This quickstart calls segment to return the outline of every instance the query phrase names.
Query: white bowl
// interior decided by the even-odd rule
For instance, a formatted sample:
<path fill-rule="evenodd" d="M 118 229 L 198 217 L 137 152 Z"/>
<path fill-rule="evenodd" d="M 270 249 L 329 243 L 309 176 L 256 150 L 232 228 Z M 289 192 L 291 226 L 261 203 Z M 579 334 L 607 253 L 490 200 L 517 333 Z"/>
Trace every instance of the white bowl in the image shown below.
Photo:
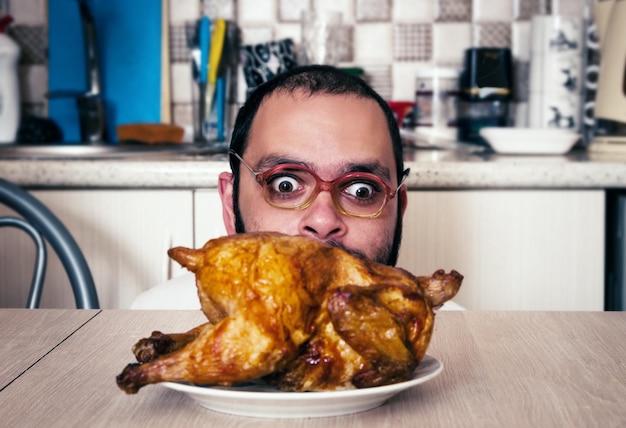
<path fill-rule="evenodd" d="M 494 151 L 501 154 L 546 154 L 555 155 L 567 153 L 579 139 L 580 135 L 571 130 L 559 129 L 499 127 L 486 127 L 479 130 L 479 133 L 489 144 Z"/>

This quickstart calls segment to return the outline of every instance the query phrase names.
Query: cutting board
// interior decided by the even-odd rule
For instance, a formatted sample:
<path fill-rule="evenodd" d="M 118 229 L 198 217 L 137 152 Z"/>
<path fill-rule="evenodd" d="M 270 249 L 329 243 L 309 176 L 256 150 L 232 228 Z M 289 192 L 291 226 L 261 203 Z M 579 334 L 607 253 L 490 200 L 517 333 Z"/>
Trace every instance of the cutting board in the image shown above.
<path fill-rule="evenodd" d="M 101 78 L 101 90 L 105 106 L 106 131 L 109 141 L 117 141 L 115 129 L 117 125 L 136 122 L 160 123 L 161 119 L 161 2 L 153 0 L 87 0 L 95 22 Z M 85 91 L 86 79 L 82 29 L 77 2 L 73 0 L 48 0 L 48 43 L 49 47 L 48 78 L 50 91 L 63 90 Z M 79 142 L 80 134 L 77 106 L 73 99 L 51 99 L 49 103 L 49 116 L 57 122 L 63 131 L 65 142 Z"/>

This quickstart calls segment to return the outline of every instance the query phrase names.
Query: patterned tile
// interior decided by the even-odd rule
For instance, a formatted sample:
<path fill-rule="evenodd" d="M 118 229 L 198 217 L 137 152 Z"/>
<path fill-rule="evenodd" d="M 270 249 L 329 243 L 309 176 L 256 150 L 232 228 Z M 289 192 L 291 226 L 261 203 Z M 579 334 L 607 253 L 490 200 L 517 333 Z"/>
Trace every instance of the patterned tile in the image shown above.
<path fill-rule="evenodd" d="M 208 16 L 212 18 L 217 18 L 230 19 L 232 20 L 236 18 L 236 9 L 235 0 L 201 0 L 200 9 L 200 13 Z M 177 0 L 171 0 L 174 1 L 179 1 Z"/>
<path fill-rule="evenodd" d="M 44 64 L 46 61 L 46 52 L 47 40 L 44 31 L 43 26 L 35 26 L 14 25 L 9 26 L 8 33 L 20 47 L 21 51 L 19 61 L 21 65 Z"/>
<path fill-rule="evenodd" d="M 553 14 L 560 15 L 583 16 L 583 12 L 587 2 L 587 0 L 552 0 L 551 5 Z"/>
<path fill-rule="evenodd" d="M 338 44 L 337 48 L 339 52 L 338 53 L 339 62 L 352 62 L 354 59 L 354 48 L 353 50 L 354 42 L 354 26 L 342 25 L 339 30 L 338 39 Z"/>
<path fill-rule="evenodd" d="M 391 9 L 390 0 L 355 0 L 355 18 L 356 22 L 366 22 L 389 21 L 391 17 Z"/>
<path fill-rule="evenodd" d="M 467 0 L 435 0 L 435 22 L 469 22 L 472 18 L 472 2 Z"/>
<path fill-rule="evenodd" d="M 23 117 L 28 116 L 32 116 L 43 117 L 46 115 L 45 106 L 44 102 L 21 102 L 21 113 Z"/>
<path fill-rule="evenodd" d="M 18 68 L 18 76 L 20 84 L 20 92 L 21 102 L 26 103 L 37 103 L 44 102 L 48 87 L 48 71 L 46 65 L 29 65 L 27 66 L 22 66 Z"/>
<path fill-rule="evenodd" d="M 278 20 L 282 22 L 299 22 L 301 19 L 302 11 L 306 11 L 311 9 L 311 0 L 279 0 L 278 7 Z"/>
<path fill-rule="evenodd" d="M 428 24 L 396 24 L 394 27 L 394 60 L 399 61 L 429 61 L 432 57 L 432 25 Z"/>
<path fill-rule="evenodd" d="M 46 22 L 46 0 L 12 0 L 8 2 L 9 8 L 9 12 L 14 19 L 14 24 L 33 26 L 43 26 Z"/>
<path fill-rule="evenodd" d="M 514 61 L 513 86 L 513 96 L 515 102 L 527 102 L 529 99 L 529 95 L 530 61 Z"/>
<path fill-rule="evenodd" d="M 391 65 L 372 65 L 363 67 L 365 72 L 363 79 L 384 99 L 391 99 L 392 95 L 392 86 Z"/>
<path fill-rule="evenodd" d="M 511 47 L 511 27 L 510 23 L 500 22 L 494 22 L 492 23 L 488 23 L 476 24 L 474 27 L 475 34 L 474 35 L 474 41 L 473 45 L 476 47 Z"/>
<path fill-rule="evenodd" d="M 174 119 L 189 127 L 192 119 L 190 90 L 191 78 L 188 36 L 195 31 L 195 21 L 201 14 L 239 21 L 242 44 L 253 44 L 289 37 L 297 41 L 300 37 L 300 9 L 315 10 L 330 9 L 339 10 L 344 14 L 341 40 L 339 46 L 341 63 L 353 63 L 363 66 L 366 72 L 364 78 L 386 99 L 408 92 L 406 78 L 415 64 L 428 63 L 432 65 L 460 67 L 464 49 L 473 46 L 511 47 L 514 54 L 516 79 L 516 102 L 523 105 L 527 99 L 527 76 L 529 69 L 528 22 L 533 15 L 555 13 L 580 15 L 584 4 L 601 0 L 262 0 L 170 0 L 170 59 L 172 63 L 172 87 Z M 44 104 L 43 95 L 47 87 L 47 80 L 39 75 L 46 70 L 46 41 L 45 25 L 47 0 L 0 0 L 0 14 L 10 13 L 17 19 L 8 30 L 22 48 L 21 67 L 24 77 L 21 89 L 24 107 L 35 109 Z"/>
<path fill-rule="evenodd" d="M 189 62 L 191 57 L 191 52 L 189 48 L 189 43 L 193 40 L 195 32 L 195 22 L 191 22 L 187 24 L 177 25 L 172 25 L 169 29 L 169 48 L 170 60 L 172 63 L 185 62 Z"/>
<path fill-rule="evenodd" d="M 513 17 L 518 21 L 528 21 L 535 15 L 541 15 L 544 8 L 541 6 L 545 4 L 545 0 L 517 0 L 513 7 Z"/>

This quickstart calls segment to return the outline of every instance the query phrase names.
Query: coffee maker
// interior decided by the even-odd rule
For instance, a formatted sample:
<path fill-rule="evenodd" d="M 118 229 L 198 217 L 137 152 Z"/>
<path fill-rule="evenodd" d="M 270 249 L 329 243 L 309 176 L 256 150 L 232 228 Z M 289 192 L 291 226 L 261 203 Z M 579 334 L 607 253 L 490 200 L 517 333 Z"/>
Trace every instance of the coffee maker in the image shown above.
<path fill-rule="evenodd" d="M 615 151 L 626 152 L 626 37 L 624 33 L 624 24 L 626 20 L 626 0 L 601 1 L 594 6 L 595 23 L 597 27 L 600 46 L 600 64 L 594 110 L 594 115 L 597 122 L 596 127 L 596 134 L 590 147 L 591 151 Z"/>
<path fill-rule="evenodd" d="M 510 108 L 512 100 L 512 56 L 510 48 L 496 48 L 483 47 L 465 49 L 464 66 L 460 78 L 460 90 L 457 111 L 458 139 L 462 142 L 488 146 L 487 142 L 480 136 L 480 129 L 487 127 L 506 127 L 511 126 L 512 118 L 512 112 Z"/>

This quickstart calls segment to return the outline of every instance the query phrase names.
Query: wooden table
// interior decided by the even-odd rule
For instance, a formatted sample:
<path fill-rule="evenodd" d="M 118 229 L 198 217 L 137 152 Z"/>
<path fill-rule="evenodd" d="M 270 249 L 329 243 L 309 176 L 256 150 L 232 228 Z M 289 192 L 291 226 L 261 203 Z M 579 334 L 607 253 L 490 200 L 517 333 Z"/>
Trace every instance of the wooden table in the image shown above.
<path fill-rule="evenodd" d="M 136 395 L 126 395 L 115 385 L 115 376 L 133 359 L 130 349 L 137 339 L 147 336 L 154 328 L 169 332 L 183 331 L 204 321 L 202 314 L 196 311 L 156 311 L 0 310 L 3 339 L 0 348 L 1 373 L 0 412 L 2 426 L 124 426 L 309 427 L 385 427 L 452 426 L 461 427 L 626 426 L 626 312 L 441 312 L 437 315 L 435 331 L 428 353 L 443 362 L 445 369 L 437 378 L 403 392 L 376 410 L 339 417 L 284 420 L 241 417 L 209 411 L 197 405 L 184 394 L 156 385 L 147 386 Z"/>

